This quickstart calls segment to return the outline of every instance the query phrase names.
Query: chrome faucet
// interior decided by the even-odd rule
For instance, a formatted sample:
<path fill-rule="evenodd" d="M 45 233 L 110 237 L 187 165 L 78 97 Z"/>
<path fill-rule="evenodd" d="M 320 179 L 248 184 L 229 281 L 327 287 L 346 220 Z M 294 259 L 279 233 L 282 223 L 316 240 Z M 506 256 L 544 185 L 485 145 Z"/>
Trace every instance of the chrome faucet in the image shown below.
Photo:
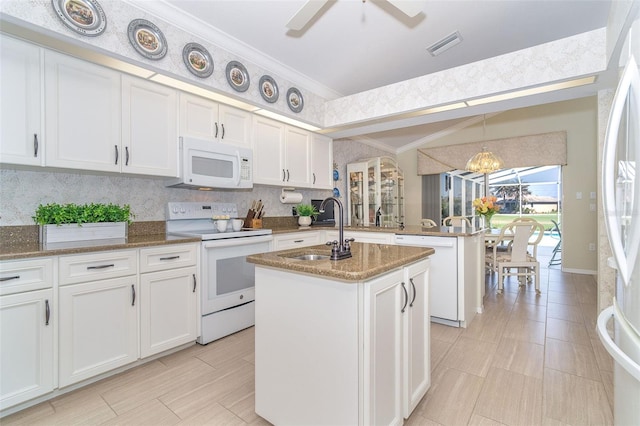
<path fill-rule="evenodd" d="M 350 247 L 350 242 L 354 241 L 353 237 L 349 239 L 344 239 L 343 205 L 336 197 L 329 197 L 324 199 L 320 205 L 319 212 L 322 213 L 327 202 L 332 201 L 338 205 L 339 215 L 339 241 L 330 241 L 325 244 L 327 245 L 332 245 L 331 260 L 339 260 L 352 257 Z"/>

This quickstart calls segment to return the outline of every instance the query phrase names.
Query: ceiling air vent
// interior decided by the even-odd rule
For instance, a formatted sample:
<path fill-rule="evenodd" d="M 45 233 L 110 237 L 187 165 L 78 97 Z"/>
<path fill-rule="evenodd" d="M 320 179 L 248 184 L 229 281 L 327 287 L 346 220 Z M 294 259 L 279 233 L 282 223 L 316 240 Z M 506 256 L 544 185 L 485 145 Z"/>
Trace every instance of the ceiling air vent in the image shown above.
<path fill-rule="evenodd" d="M 428 47 L 427 50 L 432 56 L 436 56 L 456 45 L 460 43 L 462 39 L 459 32 L 455 30 L 455 32 L 447 36 Z"/>

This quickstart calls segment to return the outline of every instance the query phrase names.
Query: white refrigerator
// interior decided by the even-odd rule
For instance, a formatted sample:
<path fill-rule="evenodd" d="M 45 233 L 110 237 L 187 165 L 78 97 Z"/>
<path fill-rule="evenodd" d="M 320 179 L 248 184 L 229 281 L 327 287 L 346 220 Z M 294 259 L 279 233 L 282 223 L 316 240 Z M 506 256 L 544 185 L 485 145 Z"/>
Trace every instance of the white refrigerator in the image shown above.
<path fill-rule="evenodd" d="M 640 54 L 629 49 L 628 60 L 616 91 L 608 124 L 603 155 L 602 191 L 607 232 L 613 255 L 608 261 L 609 266 L 616 269 L 616 287 L 613 305 L 604 310 L 598 317 L 597 332 L 604 346 L 614 359 L 614 421 L 616 425 L 640 425 L 640 173 L 636 172 L 640 159 L 640 75 L 637 64 Z M 607 325 L 612 325 L 613 339 L 607 330 Z M 630 35 L 638 38 L 632 31 L 640 31 L 635 24 Z"/>

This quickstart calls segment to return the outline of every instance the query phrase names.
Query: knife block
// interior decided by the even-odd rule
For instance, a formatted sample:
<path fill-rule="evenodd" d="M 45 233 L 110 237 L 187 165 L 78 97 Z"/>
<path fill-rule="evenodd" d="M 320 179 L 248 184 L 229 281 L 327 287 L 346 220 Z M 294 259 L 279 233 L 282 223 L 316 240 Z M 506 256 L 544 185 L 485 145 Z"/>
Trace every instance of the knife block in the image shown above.
<path fill-rule="evenodd" d="M 262 219 L 251 219 L 251 224 L 250 228 L 259 229 L 263 228 L 262 227 Z"/>

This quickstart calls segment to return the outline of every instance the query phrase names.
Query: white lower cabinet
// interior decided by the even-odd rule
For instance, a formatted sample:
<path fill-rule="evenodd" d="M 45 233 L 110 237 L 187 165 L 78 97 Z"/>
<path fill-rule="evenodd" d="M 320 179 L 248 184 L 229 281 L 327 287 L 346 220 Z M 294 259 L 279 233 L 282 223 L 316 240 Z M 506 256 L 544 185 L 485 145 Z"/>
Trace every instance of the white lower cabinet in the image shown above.
<path fill-rule="evenodd" d="M 394 244 L 394 234 L 385 232 L 358 231 L 344 230 L 344 238 L 354 238 L 355 242 L 381 244 Z M 326 236 L 327 240 L 337 240 L 339 235 L 339 230 L 326 230 Z"/>
<path fill-rule="evenodd" d="M 322 238 L 322 233 L 317 231 L 300 231 L 298 232 L 294 232 L 282 234 L 274 235 L 272 240 L 273 250 L 282 250 L 309 246 L 321 244 L 325 242 Z"/>
<path fill-rule="evenodd" d="M 404 269 L 404 281 L 409 297 L 409 302 L 405 310 L 406 314 L 403 319 L 403 417 L 407 419 L 429 388 L 431 381 L 430 349 L 429 292 L 430 284 L 429 275 L 431 259 L 426 264 L 418 263 L 410 265 Z"/>
<path fill-rule="evenodd" d="M 61 388 L 138 360 L 138 330 L 137 314 L 138 304 L 137 275 L 64 286 L 59 288 L 59 384 Z"/>
<path fill-rule="evenodd" d="M 140 299 L 140 357 L 144 358 L 196 340 L 198 315 L 197 311 L 199 290 L 197 277 L 196 260 L 196 245 L 184 245 L 145 249 L 141 249 L 141 272 L 152 271 L 156 272 L 140 273 L 140 286 L 141 292 Z M 175 267 L 185 265 L 193 265 L 188 267 Z"/>
<path fill-rule="evenodd" d="M 53 391 L 55 386 L 54 341 L 55 316 L 53 282 L 53 258 L 45 258 L 33 260 L 0 262 L 0 411 Z"/>
<path fill-rule="evenodd" d="M 59 268 L 59 387 L 64 387 L 133 362 L 138 359 L 138 312 L 139 300 L 137 250 L 122 250 L 65 256 L 58 258 Z"/>

